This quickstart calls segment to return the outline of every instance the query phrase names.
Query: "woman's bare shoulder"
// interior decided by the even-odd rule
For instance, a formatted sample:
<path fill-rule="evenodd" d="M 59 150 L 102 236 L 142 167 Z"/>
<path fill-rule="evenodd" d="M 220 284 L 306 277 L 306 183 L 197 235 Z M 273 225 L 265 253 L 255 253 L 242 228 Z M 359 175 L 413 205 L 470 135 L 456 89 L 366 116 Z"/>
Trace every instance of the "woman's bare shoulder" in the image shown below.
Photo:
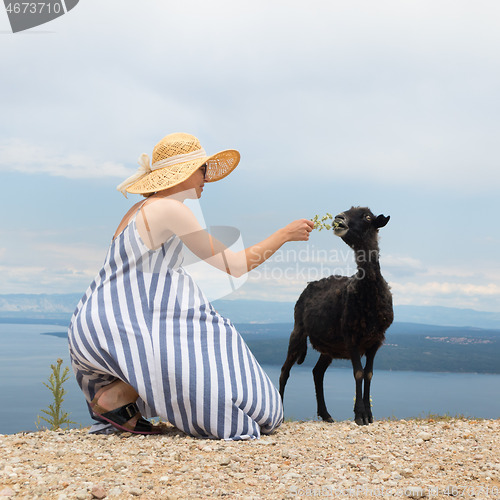
<path fill-rule="evenodd" d="M 149 204 L 146 204 L 146 216 L 152 229 L 165 230 L 171 231 L 176 234 L 181 235 L 200 230 L 201 226 L 190 208 L 180 201 L 172 198 L 160 198 Z"/>
<path fill-rule="evenodd" d="M 153 211 L 157 213 L 161 213 L 163 215 L 170 215 L 185 216 L 192 215 L 192 211 L 182 202 L 173 198 L 166 197 L 164 198 L 160 198 L 156 200 L 150 204 L 146 204 L 150 211 Z"/>

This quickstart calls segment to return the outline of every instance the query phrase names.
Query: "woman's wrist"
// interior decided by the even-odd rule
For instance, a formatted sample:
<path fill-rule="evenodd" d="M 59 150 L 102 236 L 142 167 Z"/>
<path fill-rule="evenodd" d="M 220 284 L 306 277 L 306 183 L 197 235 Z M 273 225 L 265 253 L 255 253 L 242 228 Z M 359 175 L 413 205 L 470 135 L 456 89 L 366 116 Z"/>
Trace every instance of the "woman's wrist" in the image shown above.
<path fill-rule="evenodd" d="M 278 239 L 280 243 L 280 246 L 290 241 L 291 232 L 286 228 L 288 227 L 283 227 L 276 232 Z"/>

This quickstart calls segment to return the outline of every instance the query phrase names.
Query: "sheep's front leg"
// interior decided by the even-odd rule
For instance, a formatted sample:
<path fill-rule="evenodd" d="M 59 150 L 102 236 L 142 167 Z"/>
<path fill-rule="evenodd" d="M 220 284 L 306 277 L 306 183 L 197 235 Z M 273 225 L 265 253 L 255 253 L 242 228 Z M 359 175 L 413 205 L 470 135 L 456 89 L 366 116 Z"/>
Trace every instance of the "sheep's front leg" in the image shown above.
<path fill-rule="evenodd" d="M 359 425 L 367 425 L 369 422 L 369 416 L 366 412 L 366 407 L 363 398 L 363 382 L 365 378 L 363 367 L 361 361 L 361 357 L 357 349 L 353 349 L 351 352 L 351 360 L 353 368 L 353 372 L 355 380 L 356 387 L 355 406 L 354 404 L 355 422 Z"/>
<path fill-rule="evenodd" d="M 373 423 L 373 417 L 371 409 L 370 393 L 370 389 L 373 372 L 374 357 L 380 346 L 377 344 L 366 351 L 365 356 L 366 356 L 366 360 L 364 372 L 364 381 L 363 400 L 368 421 L 367 423 Z"/>
<path fill-rule="evenodd" d="M 324 396 L 324 388 L 323 384 L 325 371 L 332 362 L 332 357 L 324 354 L 321 354 L 313 370 L 313 374 L 316 394 L 318 416 L 323 420 L 327 422 L 335 422 L 331 416 L 328 412 L 326 406 Z"/>

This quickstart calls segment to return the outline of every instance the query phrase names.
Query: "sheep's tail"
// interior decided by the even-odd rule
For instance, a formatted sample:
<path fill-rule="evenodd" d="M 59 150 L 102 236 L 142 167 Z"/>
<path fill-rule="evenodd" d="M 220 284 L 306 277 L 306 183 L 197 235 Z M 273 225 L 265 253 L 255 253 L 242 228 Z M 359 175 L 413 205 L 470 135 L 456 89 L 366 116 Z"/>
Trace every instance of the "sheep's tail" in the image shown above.
<path fill-rule="evenodd" d="M 303 363 L 306 357 L 307 353 L 307 336 L 302 336 L 299 342 L 298 341 L 297 349 L 298 353 L 297 364 L 300 365 Z"/>
<path fill-rule="evenodd" d="M 294 307 L 294 327 L 290 339 L 290 347 L 293 347 L 293 351 L 295 355 L 296 362 L 299 366 L 303 363 L 307 354 L 307 340 L 308 336 L 305 331 L 302 319 L 303 309 L 303 303 L 304 299 L 302 294 Z"/>

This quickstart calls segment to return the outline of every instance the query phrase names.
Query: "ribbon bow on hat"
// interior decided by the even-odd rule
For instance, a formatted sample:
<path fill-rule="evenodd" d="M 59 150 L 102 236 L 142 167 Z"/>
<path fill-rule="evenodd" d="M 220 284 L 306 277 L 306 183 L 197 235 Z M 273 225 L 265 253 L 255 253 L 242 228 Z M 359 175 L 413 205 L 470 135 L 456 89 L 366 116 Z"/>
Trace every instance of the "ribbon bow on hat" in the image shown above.
<path fill-rule="evenodd" d="M 117 186 L 117 190 L 121 192 L 127 198 L 127 193 L 126 189 L 140 179 L 152 172 L 149 155 L 142 153 L 138 160 L 139 167 L 135 174 L 134 174 Z"/>

